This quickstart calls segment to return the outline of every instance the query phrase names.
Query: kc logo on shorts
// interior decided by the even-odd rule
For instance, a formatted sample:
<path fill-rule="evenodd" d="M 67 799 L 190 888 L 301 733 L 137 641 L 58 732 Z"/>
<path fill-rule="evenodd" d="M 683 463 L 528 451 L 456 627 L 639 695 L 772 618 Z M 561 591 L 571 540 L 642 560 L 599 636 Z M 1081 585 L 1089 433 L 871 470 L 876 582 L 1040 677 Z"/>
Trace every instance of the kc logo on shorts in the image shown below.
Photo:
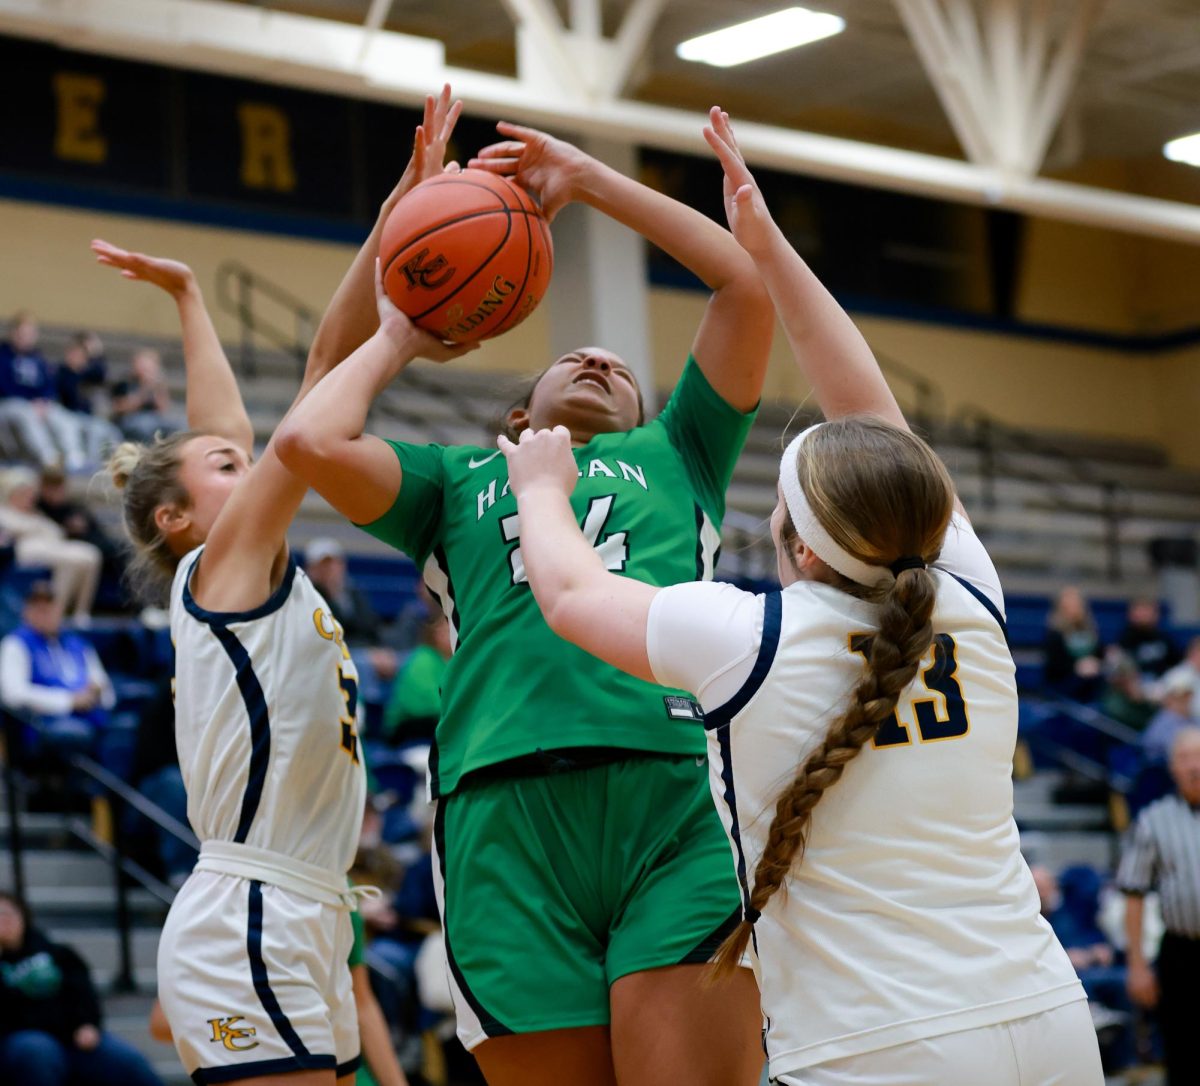
<path fill-rule="evenodd" d="M 256 1035 L 256 1029 L 252 1027 L 240 1027 L 236 1025 L 244 1020 L 244 1016 L 237 1015 L 207 1020 L 213 1033 L 209 1041 L 222 1043 L 228 1051 L 244 1051 L 259 1046 L 259 1041 L 251 1039 Z"/>

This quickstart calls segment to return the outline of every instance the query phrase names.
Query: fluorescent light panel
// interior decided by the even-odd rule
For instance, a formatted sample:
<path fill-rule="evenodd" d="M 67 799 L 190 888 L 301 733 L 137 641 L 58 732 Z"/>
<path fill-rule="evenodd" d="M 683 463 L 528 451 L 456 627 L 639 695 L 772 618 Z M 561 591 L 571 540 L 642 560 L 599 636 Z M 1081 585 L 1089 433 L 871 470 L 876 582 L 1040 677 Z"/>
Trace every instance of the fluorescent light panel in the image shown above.
<path fill-rule="evenodd" d="M 721 67 L 731 67 L 839 34 L 845 28 L 845 20 L 836 15 L 814 11 L 801 7 L 792 7 L 681 42 L 675 52 L 680 58 Z"/>
<path fill-rule="evenodd" d="M 1163 150 L 1165 157 L 1173 161 L 1190 165 L 1194 167 L 1200 167 L 1200 131 L 1193 134 L 1175 139 L 1165 144 Z"/>

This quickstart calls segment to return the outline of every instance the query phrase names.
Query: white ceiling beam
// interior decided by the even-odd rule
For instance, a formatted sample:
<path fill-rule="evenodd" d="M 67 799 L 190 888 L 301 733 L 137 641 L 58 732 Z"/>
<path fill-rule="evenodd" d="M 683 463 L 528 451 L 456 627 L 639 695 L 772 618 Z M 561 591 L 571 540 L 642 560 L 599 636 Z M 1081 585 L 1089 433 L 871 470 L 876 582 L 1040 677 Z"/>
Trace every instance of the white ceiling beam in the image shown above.
<path fill-rule="evenodd" d="M 570 25 L 573 32 L 581 37 L 594 40 L 598 40 L 603 37 L 602 28 L 602 17 L 600 5 L 600 0 L 570 0 L 569 5 Z"/>
<path fill-rule="evenodd" d="M 1024 150 L 1025 157 L 1021 165 L 1026 172 L 1035 173 L 1041 166 L 1054 133 L 1063 116 L 1072 90 L 1076 84 L 1087 40 L 1100 8 L 1101 0 L 1076 0 L 1071 22 L 1036 87 L 1031 103 L 1032 109 L 1028 116 L 1029 127 Z"/>
<path fill-rule="evenodd" d="M 970 161 L 989 166 L 994 158 L 989 134 L 982 123 L 981 90 L 976 84 L 982 67 L 965 62 L 960 49 L 956 48 L 945 14 L 934 0 L 896 0 L 897 9 L 962 147 Z"/>
<path fill-rule="evenodd" d="M 608 61 L 608 81 L 605 89 L 609 97 L 616 97 L 624 93 L 635 67 L 645 51 L 656 23 L 667 0 L 633 0 L 626 12 L 613 43 L 614 47 Z"/>
<path fill-rule="evenodd" d="M 447 67 L 440 44 L 380 30 L 366 70 L 356 62 L 363 28 L 208 0 L 0 0 L 0 32 L 140 61 L 226 74 L 417 107 L 444 81 L 450 82 L 470 113 L 491 118 L 504 117 L 584 137 L 591 136 L 697 154 L 707 154 L 700 133 L 702 114 L 635 102 L 548 98 L 540 89 L 520 80 Z M 750 163 L 780 170 L 970 204 L 999 207 L 1036 216 L 1200 244 L 1200 206 L 1133 195 L 1039 178 L 1023 178 L 966 162 L 771 126 L 738 122 L 739 141 Z"/>
<path fill-rule="evenodd" d="M 1032 177 L 1040 168 L 1078 77 L 1087 38 L 1102 0 L 1076 0 L 1072 20 L 1049 56 L 1051 44 L 1051 12 L 1048 0 L 981 0 L 984 18 L 981 26 L 974 0 L 893 0 L 968 159 L 977 164 L 996 168 L 1020 177 Z"/>

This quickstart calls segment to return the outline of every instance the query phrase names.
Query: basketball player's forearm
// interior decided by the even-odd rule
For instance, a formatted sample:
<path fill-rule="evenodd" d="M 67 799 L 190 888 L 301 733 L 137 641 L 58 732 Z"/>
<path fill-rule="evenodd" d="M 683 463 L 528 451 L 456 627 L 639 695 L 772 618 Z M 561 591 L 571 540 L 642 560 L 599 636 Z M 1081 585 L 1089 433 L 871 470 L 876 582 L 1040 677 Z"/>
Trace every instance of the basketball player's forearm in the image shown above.
<path fill-rule="evenodd" d="M 732 285 L 745 285 L 751 290 L 760 290 L 758 274 L 750 258 L 727 230 L 701 213 L 593 159 L 589 159 L 588 164 L 575 179 L 574 198 L 600 211 L 640 234 L 691 271 L 713 292 Z"/>
<path fill-rule="evenodd" d="M 565 494 L 551 490 L 531 490 L 517 498 L 521 521 L 521 547 L 530 584 L 549 627 L 561 637 L 615 667 L 647 681 L 654 681 L 646 653 L 646 632 L 651 602 L 658 590 L 649 584 L 609 572 L 595 548 L 584 538 Z"/>
<path fill-rule="evenodd" d="M 378 310 L 375 302 L 374 271 L 384 224 L 391 211 L 412 185 L 412 162 L 381 207 L 377 220 L 335 292 L 316 331 L 308 356 L 301 395 L 309 390 L 344 359 L 364 344 L 379 326 Z"/>
<path fill-rule="evenodd" d="M 776 233 L 769 248 L 756 256 L 758 270 L 779 316 L 801 372 L 812 387 L 818 405 L 828 419 L 859 413 L 871 413 L 903 427 L 906 422 L 870 348 L 851 318 L 780 232 Z"/>
<path fill-rule="evenodd" d="M 331 445 L 361 437 L 374 399 L 403 371 L 416 355 L 416 348 L 401 337 L 393 340 L 384 329 L 378 329 L 341 364 L 322 377 L 310 393 L 295 405 L 277 432 L 276 441 L 281 457 L 289 466 L 290 453 L 298 446 L 310 447 Z"/>
<path fill-rule="evenodd" d="M 222 347 L 198 287 L 194 285 L 176 296 L 185 364 L 187 421 L 190 429 L 226 437 L 248 452 L 253 450 L 253 429 L 245 409 L 235 375 Z"/>
<path fill-rule="evenodd" d="M 1144 898 L 1139 895 L 1126 894 L 1125 899 L 1126 910 L 1125 915 L 1126 957 L 1128 965 L 1132 968 L 1147 965 L 1143 949 Z"/>

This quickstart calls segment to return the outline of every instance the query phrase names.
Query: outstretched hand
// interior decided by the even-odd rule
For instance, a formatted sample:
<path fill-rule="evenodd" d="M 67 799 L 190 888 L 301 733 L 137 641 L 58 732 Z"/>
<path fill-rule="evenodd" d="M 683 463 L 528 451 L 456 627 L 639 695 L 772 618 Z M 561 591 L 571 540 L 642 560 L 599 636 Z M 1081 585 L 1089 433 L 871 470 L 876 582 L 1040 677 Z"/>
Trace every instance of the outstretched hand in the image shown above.
<path fill-rule="evenodd" d="M 733 236 L 746 251 L 752 254 L 764 250 L 777 229 L 754 179 L 740 151 L 727 113 L 715 106 L 710 110 L 710 124 L 703 129 L 705 139 L 716 154 L 724 170 L 723 196 L 727 218 Z"/>
<path fill-rule="evenodd" d="M 508 176 L 537 197 L 543 214 L 549 222 L 568 203 L 576 198 L 576 184 L 580 173 L 589 160 L 588 156 L 571 144 L 536 130 L 502 121 L 497 124 L 497 131 L 509 138 L 485 147 L 467 163 L 469 167 Z"/>
<path fill-rule="evenodd" d="M 444 164 L 446 150 L 462 110 L 462 100 L 451 100 L 451 87 L 446 83 L 437 97 L 431 95 L 426 97 L 422 124 L 417 127 L 414 140 L 414 147 L 410 165 L 413 172 L 412 186 L 443 172 L 458 172 L 460 166 L 455 162 Z"/>
<path fill-rule="evenodd" d="M 457 344 L 444 342 L 432 334 L 420 328 L 389 299 L 383 286 L 380 260 L 375 261 L 375 292 L 381 332 L 389 338 L 397 349 L 407 353 L 412 358 L 418 357 L 440 363 L 448 362 L 461 357 L 477 349 L 478 343 Z"/>
<path fill-rule="evenodd" d="M 127 251 L 100 239 L 94 239 L 90 246 L 99 264 L 118 269 L 124 278 L 151 283 L 177 298 L 196 287 L 195 275 L 187 264 L 169 259 L 152 257 L 144 254 Z"/>
<path fill-rule="evenodd" d="M 571 436 L 566 427 L 559 425 L 549 429 L 537 430 L 527 429 L 520 434 L 517 444 L 503 435 L 498 436 L 497 443 L 508 463 L 510 488 L 518 499 L 535 489 L 543 488 L 568 496 L 573 492 L 578 476 L 578 469 L 572 453 Z"/>

